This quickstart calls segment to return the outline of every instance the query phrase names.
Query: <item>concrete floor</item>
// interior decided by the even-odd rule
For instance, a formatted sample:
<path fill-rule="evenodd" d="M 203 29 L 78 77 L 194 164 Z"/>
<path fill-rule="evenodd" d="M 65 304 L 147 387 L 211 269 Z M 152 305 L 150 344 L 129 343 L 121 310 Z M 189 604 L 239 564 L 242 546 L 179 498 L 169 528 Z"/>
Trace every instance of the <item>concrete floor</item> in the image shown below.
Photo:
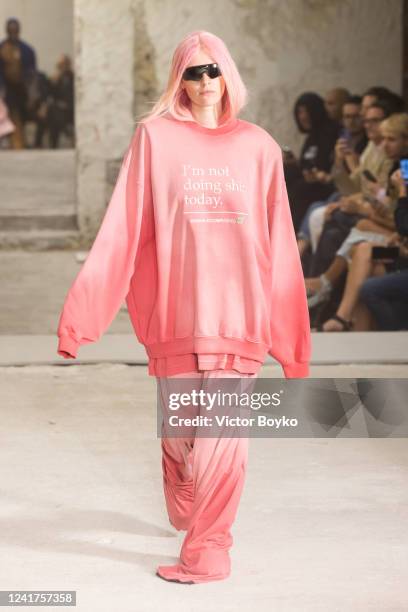
<path fill-rule="evenodd" d="M 80 266 L 74 252 L 54 251 L 43 252 L 0 251 L 1 266 L 0 351 L 1 428 L 0 451 L 1 589 L 77 590 L 77 611 L 90 612 L 208 611 L 220 611 L 327 612 L 408 611 L 407 483 L 408 449 L 404 438 L 294 439 L 251 439 L 247 478 L 236 521 L 233 527 L 232 576 L 223 582 L 194 585 L 169 584 L 155 576 L 156 566 L 176 562 L 184 535 L 168 523 L 162 487 L 160 439 L 156 435 L 156 382 L 147 374 L 145 349 L 135 340 L 126 308 L 122 308 L 100 342 L 80 347 L 79 360 L 67 362 L 57 354 L 56 328 L 64 297 Z M 313 352 L 311 378 L 373 377 L 408 378 L 407 332 L 357 333 L 347 334 L 312 334 Z M 260 376 L 282 377 L 281 366 L 268 359 Z"/>
<path fill-rule="evenodd" d="M 206 611 L 253 610 L 284 612 L 329 612 L 406 611 L 408 607 L 408 484 L 407 480 L 408 452 L 406 439 L 251 439 L 250 456 L 246 482 L 236 522 L 233 527 L 232 574 L 229 579 L 214 583 L 194 585 L 169 584 L 155 576 L 156 565 L 175 563 L 184 536 L 168 523 L 162 492 L 160 442 L 156 435 L 155 379 L 147 376 L 145 366 L 102 363 L 95 365 L 36 365 L 0 367 L 0 384 L 2 391 L 2 436 L 0 470 L 1 494 L 1 589 L 77 590 L 77 610 L 84 612 Z M 346 368 L 346 376 L 407 376 L 407 366 L 400 365 L 387 370 L 386 366 Z M 313 367 L 312 377 L 344 376 L 344 369 L 332 367 Z M 265 365 L 262 375 L 274 375 L 273 369 Z"/>

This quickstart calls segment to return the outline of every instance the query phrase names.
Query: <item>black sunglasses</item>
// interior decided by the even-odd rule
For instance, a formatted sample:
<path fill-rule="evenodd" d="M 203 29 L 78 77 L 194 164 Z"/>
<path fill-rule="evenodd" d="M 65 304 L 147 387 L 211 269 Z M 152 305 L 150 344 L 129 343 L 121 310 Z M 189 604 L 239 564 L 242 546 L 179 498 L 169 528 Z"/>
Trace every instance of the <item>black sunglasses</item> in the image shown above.
<path fill-rule="evenodd" d="M 185 80 L 196 81 L 200 81 L 202 77 L 203 73 L 207 73 L 208 76 L 212 79 L 219 77 L 221 73 L 220 69 L 217 63 L 208 64 L 193 66 L 190 67 L 185 70 L 182 78 Z"/>

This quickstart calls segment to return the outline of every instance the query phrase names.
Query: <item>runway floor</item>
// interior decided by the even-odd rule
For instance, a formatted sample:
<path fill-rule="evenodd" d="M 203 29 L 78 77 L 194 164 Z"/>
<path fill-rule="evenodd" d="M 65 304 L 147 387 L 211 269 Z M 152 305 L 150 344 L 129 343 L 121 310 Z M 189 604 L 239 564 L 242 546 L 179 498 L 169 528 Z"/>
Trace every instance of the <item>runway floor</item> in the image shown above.
<path fill-rule="evenodd" d="M 251 439 L 247 477 L 238 515 L 233 527 L 232 574 L 226 581 L 195 585 L 168 583 L 155 576 L 156 565 L 176 563 L 183 536 L 169 524 L 165 509 L 161 478 L 160 441 L 156 435 L 156 381 L 146 375 L 146 368 L 119 364 L 0 367 L 2 397 L 1 492 L 1 559 L 2 590 L 76 590 L 79 612 L 187 611 L 272 610 L 277 612 L 324 611 L 354 612 L 407 610 L 408 592 L 408 490 L 407 481 L 408 453 L 406 439 L 359 438 L 355 439 Z M 316 368 L 314 376 L 341 376 L 341 369 Z M 406 366 L 400 366 L 399 375 L 407 377 Z M 364 375 L 380 375 L 378 367 Z M 272 375 L 265 366 L 262 375 Z"/>

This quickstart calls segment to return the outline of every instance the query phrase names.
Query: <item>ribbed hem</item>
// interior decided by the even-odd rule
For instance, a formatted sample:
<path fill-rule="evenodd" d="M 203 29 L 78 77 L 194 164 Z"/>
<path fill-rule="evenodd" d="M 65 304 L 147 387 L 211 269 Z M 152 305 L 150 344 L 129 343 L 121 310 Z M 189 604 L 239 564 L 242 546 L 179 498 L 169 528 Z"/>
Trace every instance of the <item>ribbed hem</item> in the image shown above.
<path fill-rule="evenodd" d="M 267 354 L 269 347 L 262 343 L 254 342 L 233 338 L 218 336 L 214 336 L 198 337 L 194 337 L 180 338 L 169 341 L 145 345 L 146 351 L 149 357 L 162 357 L 174 355 L 179 355 L 187 353 L 229 353 L 238 355 L 263 362 Z"/>
<path fill-rule="evenodd" d="M 235 355 L 222 353 L 212 354 L 188 353 L 186 354 L 157 358 L 149 358 L 148 369 L 148 375 L 164 377 L 186 372 L 195 373 L 217 370 L 233 370 L 242 374 L 258 374 L 263 362 L 245 358 L 239 355 Z"/>
<path fill-rule="evenodd" d="M 308 377 L 310 373 L 309 370 L 309 362 L 297 362 L 290 364 L 281 364 L 286 378 L 304 378 Z"/>
<path fill-rule="evenodd" d="M 63 335 L 59 337 L 58 351 L 57 349 L 58 354 L 66 358 L 76 358 L 79 344 L 75 339 L 67 335 Z"/>

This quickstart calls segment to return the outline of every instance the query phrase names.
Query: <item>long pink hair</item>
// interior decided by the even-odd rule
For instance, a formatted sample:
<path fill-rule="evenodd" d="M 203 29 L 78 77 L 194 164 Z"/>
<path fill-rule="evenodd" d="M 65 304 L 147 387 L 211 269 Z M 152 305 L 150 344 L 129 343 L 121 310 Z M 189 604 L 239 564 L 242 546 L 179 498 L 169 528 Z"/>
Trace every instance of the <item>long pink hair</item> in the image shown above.
<path fill-rule="evenodd" d="M 165 90 L 156 102 L 151 110 L 140 116 L 140 124 L 169 112 L 176 119 L 186 121 L 195 120 L 191 112 L 191 102 L 185 90 L 180 87 L 183 72 L 197 51 L 204 50 L 220 67 L 222 75 L 225 81 L 225 90 L 221 100 L 222 112 L 219 121 L 219 125 L 226 123 L 232 118 L 236 118 L 241 110 L 247 103 L 248 93 L 235 64 L 224 42 L 217 36 L 207 31 L 199 30 L 190 33 L 179 43 L 173 55 L 167 86 Z"/>

